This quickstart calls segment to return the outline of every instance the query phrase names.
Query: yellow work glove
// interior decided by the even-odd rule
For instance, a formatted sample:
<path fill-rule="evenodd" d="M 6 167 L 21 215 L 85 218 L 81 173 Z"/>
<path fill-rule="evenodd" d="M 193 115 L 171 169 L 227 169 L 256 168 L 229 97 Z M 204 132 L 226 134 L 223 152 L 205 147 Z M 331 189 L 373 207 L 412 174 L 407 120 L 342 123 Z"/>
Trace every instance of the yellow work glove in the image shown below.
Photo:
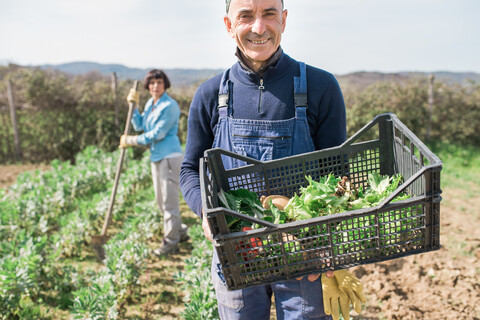
<path fill-rule="evenodd" d="M 132 102 L 133 102 L 135 107 L 139 105 L 140 96 L 138 91 L 133 88 L 131 88 L 127 97 L 127 102 L 131 103 Z"/>
<path fill-rule="evenodd" d="M 120 143 L 119 148 L 126 148 L 139 145 L 138 144 L 137 140 L 138 138 L 138 136 L 130 135 L 122 135 L 120 139 Z"/>
<path fill-rule="evenodd" d="M 331 315 L 334 320 L 339 320 L 340 316 L 339 314 L 341 310 L 342 315 L 345 320 L 350 320 L 349 309 L 350 301 L 347 295 L 339 288 L 336 277 L 328 278 L 324 272 L 321 276 L 322 289 L 323 293 L 324 310 L 327 315 Z"/>
<path fill-rule="evenodd" d="M 361 313 L 361 302 L 366 303 L 366 298 L 363 291 L 364 289 L 361 281 L 348 271 L 346 270 L 337 270 L 333 272 L 338 284 L 340 290 L 346 294 L 351 301 L 354 309 L 357 313 Z"/>

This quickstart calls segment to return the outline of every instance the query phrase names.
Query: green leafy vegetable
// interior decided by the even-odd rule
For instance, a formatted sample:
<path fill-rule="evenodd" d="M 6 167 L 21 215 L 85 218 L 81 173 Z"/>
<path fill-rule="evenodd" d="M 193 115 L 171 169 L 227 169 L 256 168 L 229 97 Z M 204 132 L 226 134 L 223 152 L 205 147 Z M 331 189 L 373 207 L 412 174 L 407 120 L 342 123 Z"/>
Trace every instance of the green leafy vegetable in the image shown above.
<path fill-rule="evenodd" d="M 264 209 L 256 193 L 245 189 L 230 190 L 226 192 L 222 190 L 219 193 L 219 198 L 222 205 L 229 209 L 277 224 L 313 218 L 351 210 L 373 207 L 380 203 L 396 190 L 403 180 L 402 175 L 388 176 L 373 172 L 368 175 L 368 185 L 365 192 L 361 186 L 356 188 L 347 177 L 339 178 L 331 174 L 321 177 L 317 182 L 309 176 L 305 177 L 309 184 L 305 187 L 300 188 L 299 193 L 293 196 L 283 210 L 279 209 L 269 200 L 270 209 Z M 251 224 L 235 217 L 227 216 L 227 223 L 232 231 L 238 231 L 245 226 L 251 226 Z M 400 194 L 394 201 L 408 198 L 409 194 Z"/>
<path fill-rule="evenodd" d="M 277 224 L 281 224 L 285 223 L 287 216 L 285 212 L 279 209 L 273 204 L 272 200 L 269 200 L 269 204 L 270 210 L 272 213 L 274 217 L 274 219 L 273 223 Z"/>
<path fill-rule="evenodd" d="M 270 222 L 274 222 L 274 217 L 271 211 L 263 208 L 257 194 L 246 189 L 238 189 L 226 192 L 222 190 L 218 193 L 219 200 L 225 208 L 235 211 Z M 239 231 L 244 227 L 251 227 L 251 223 L 232 216 L 226 215 L 227 225 L 230 229 L 230 230 Z"/>

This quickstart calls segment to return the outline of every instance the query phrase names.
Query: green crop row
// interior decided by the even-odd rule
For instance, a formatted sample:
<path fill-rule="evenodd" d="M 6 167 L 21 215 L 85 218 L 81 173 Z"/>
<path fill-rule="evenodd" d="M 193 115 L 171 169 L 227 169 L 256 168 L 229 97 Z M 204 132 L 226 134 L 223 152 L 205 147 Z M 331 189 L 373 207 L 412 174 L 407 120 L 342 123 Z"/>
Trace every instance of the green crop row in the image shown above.
<path fill-rule="evenodd" d="M 185 320 L 210 320 L 219 319 L 217 307 L 217 302 L 211 279 L 211 273 L 210 268 L 213 250 L 212 244 L 205 238 L 202 227 L 197 224 L 189 229 L 189 234 L 192 240 L 195 245 L 191 253 L 191 257 L 186 260 L 185 270 L 177 272 L 174 276 L 175 280 L 180 286 L 183 291 L 187 293 L 184 299 L 185 309 L 181 315 Z"/>
<path fill-rule="evenodd" d="M 145 243 L 159 228 L 160 223 L 153 199 L 148 156 L 133 160 L 133 152 L 128 150 L 113 212 L 112 228 L 115 234 L 105 246 L 106 258 L 103 265 L 96 260 L 90 240 L 92 235 L 99 234 L 108 205 L 119 152 L 106 153 L 95 147 L 89 147 L 75 157 L 75 166 L 68 162 L 52 161 L 50 171 L 25 173 L 19 176 L 16 183 L 7 189 L 0 189 L 0 319 L 46 319 L 59 318 L 59 314 L 71 314 L 77 319 L 115 319 L 121 316 L 122 307 L 130 296 L 135 295 L 138 279 L 145 265 L 149 250 Z"/>

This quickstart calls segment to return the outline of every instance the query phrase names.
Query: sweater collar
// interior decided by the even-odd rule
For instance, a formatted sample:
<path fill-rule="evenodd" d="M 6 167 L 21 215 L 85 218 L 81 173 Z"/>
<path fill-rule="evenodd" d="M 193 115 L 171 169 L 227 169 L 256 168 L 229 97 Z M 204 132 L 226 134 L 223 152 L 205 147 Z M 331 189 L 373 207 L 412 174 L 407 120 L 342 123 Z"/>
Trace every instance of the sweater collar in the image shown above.
<path fill-rule="evenodd" d="M 280 56 L 277 61 L 270 65 L 266 69 L 264 73 L 260 75 L 254 72 L 249 69 L 245 69 L 240 61 L 237 61 L 231 68 L 231 74 L 230 76 L 235 78 L 245 84 L 250 85 L 258 85 L 258 81 L 261 79 L 268 82 L 275 81 L 283 76 L 288 73 L 292 73 L 292 68 L 298 68 L 298 63 L 281 50 L 280 52 L 279 50 Z"/>
<path fill-rule="evenodd" d="M 258 71 L 259 72 L 255 72 L 248 66 L 247 62 L 246 64 L 247 59 L 241 50 L 237 47 L 235 55 L 236 55 L 239 61 L 239 63 L 244 70 L 251 73 L 255 73 L 259 78 L 262 78 L 264 74 L 269 67 L 274 65 L 277 63 L 281 56 L 283 52 L 282 48 L 279 45 L 279 47 L 275 53 L 266 61 L 265 66 Z"/>

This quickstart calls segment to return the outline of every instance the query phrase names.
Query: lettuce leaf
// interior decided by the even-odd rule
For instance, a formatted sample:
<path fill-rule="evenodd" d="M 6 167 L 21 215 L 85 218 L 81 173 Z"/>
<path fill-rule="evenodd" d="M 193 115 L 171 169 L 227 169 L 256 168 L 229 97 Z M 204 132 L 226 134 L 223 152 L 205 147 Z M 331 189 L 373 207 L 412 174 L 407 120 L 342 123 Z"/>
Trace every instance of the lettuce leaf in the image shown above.
<path fill-rule="evenodd" d="M 308 182 L 307 186 L 301 187 L 298 194 L 294 194 L 284 209 L 280 210 L 270 202 L 270 209 L 264 209 L 256 193 L 245 189 L 232 190 L 225 192 L 221 190 L 218 195 L 221 203 L 227 208 L 277 224 L 309 219 L 316 217 L 357 209 L 373 207 L 377 205 L 395 191 L 403 181 L 402 175 L 389 176 L 373 172 L 368 174 L 367 180 L 368 184 L 364 191 L 362 185 L 357 189 L 353 188 L 353 184 L 349 184 L 353 189 L 343 193 L 337 192 L 342 179 L 331 174 L 321 177 L 317 182 L 309 176 L 305 177 Z M 239 230 L 248 224 L 235 217 L 227 217 L 227 222 L 232 231 Z M 394 201 L 408 198 L 409 194 L 400 194 Z"/>

